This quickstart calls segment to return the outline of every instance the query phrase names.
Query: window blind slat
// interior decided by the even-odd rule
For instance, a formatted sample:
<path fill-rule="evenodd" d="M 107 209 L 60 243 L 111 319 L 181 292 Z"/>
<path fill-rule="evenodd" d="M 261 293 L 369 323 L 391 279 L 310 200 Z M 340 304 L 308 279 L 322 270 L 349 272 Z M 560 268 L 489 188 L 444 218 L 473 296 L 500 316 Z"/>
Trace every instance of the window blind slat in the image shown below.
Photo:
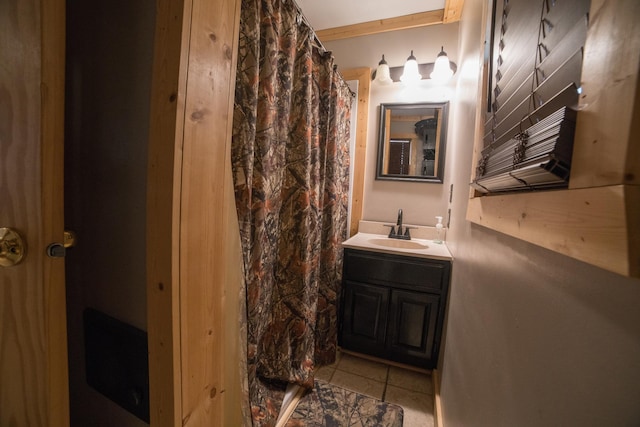
<path fill-rule="evenodd" d="M 520 117 L 520 120 L 505 121 L 495 129 L 496 135 L 494 142 L 490 145 L 493 147 L 498 147 L 512 138 L 523 130 L 541 120 L 565 105 L 571 105 L 575 103 L 578 95 L 577 89 L 573 83 L 571 83 L 540 107 L 527 114 L 527 106 L 525 102 L 515 111 L 512 117 Z"/>
<path fill-rule="evenodd" d="M 504 114 L 503 108 L 508 111 L 518 104 L 534 90 L 536 85 L 540 85 L 549 76 L 553 74 L 567 61 L 576 53 L 576 46 L 583 46 L 586 35 L 586 20 L 578 20 L 573 26 L 563 39 L 558 44 L 553 46 L 545 57 L 535 68 L 535 81 L 531 81 L 534 71 L 535 61 L 531 59 L 527 61 L 523 61 L 519 71 L 514 77 L 509 84 L 503 86 L 499 94 L 495 94 L 497 108 L 496 113 L 499 122 Z M 573 76 L 567 75 L 567 81 L 580 76 L 580 69 Z M 565 85 L 558 86 L 558 90 L 561 90 Z M 574 80 L 577 86 L 579 86 L 579 81 Z"/>
<path fill-rule="evenodd" d="M 531 92 L 531 88 L 533 84 L 533 75 L 529 75 L 528 80 L 525 80 L 519 89 L 509 101 L 500 109 L 495 114 L 497 122 L 494 128 L 494 132 L 497 137 L 501 138 L 506 129 L 513 129 L 514 125 L 524 119 L 534 110 L 539 107 L 565 89 L 567 85 L 572 83 L 577 88 L 580 83 L 572 80 L 576 75 L 580 75 L 582 60 L 582 48 L 576 52 L 555 70 L 551 74 L 547 75 L 545 80 Z M 571 100 L 568 96 L 564 101 L 570 101 L 570 103 L 565 105 L 576 108 L 578 100 L 577 91 Z M 518 104 L 514 103 L 519 100 Z"/>
<path fill-rule="evenodd" d="M 494 40 L 493 54 L 502 59 L 493 61 L 495 65 L 491 96 L 493 111 L 487 118 L 484 137 L 485 144 L 499 144 L 518 133 L 520 128 L 519 123 L 530 115 L 532 111 L 553 100 L 550 104 L 554 106 L 561 99 L 573 106 L 577 103 L 577 93 L 570 91 L 563 93 L 561 97 L 555 97 L 568 86 L 579 87 L 582 57 L 581 48 L 585 42 L 587 21 L 586 16 L 589 6 L 589 0 L 578 0 L 574 1 L 562 0 L 540 2 L 528 0 L 509 0 L 496 5 L 496 21 L 494 29 L 499 31 Z"/>

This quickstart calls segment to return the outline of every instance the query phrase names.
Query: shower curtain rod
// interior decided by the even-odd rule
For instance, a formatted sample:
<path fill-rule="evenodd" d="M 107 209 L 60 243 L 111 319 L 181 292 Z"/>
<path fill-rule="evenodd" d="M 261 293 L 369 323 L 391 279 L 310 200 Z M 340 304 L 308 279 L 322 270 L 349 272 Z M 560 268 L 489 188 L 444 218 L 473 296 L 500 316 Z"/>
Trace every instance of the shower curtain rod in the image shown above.
<path fill-rule="evenodd" d="M 298 20 L 301 20 L 308 26 L 312 33 L 313 38 L 313 42 L 316 43 L 316 47 L 320 49 L 322 54 L 326 53 L 328 51 L 324 46 L 321 41 L 318 37 L 313 27 L 302 11 L 300 7 L 295 0 L 291 0 L 296 8 L 298 15 Z M 355 98 L 357 95 L 347 84 L 343 77 L 340 75 L 343 82 L 347 87 L 352 97 Z M 337 70 L 337 65 L 338 64 L 334 65 L 334 70 Z"/>
<path fill-rule="evenodd" d="M 318 37 L 313 27 L 302 11 L 300 7 L 295 0 L 292 0 L 295 6 L 298 13 L 298 17 L 310 28 L 313 36 L 313 41 L 318 44 L 316 47 L 320 48 L 323 54 L 327 52 L 327 50 L 324 46 L 321 41 Z"/>

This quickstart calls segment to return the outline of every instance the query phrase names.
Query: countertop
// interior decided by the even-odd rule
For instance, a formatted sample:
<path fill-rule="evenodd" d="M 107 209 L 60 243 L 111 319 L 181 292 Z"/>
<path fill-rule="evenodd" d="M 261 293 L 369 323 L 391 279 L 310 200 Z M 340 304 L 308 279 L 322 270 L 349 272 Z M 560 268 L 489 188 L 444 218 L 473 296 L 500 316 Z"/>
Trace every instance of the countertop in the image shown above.
<path fill-rule="evenodd" d="M 410 256 L 415 257 L 448 260 L 452 261 L 453 259 L 445 243 L 434 243 L 433 240 L 414 238 L 408 240 L 390 239 L 384 234 L 359 232 L 341 244 L 345 248 L 350 248 L 390 254 Z M 390 245 L 403 245 L 406 242 L 414 248 L 393 247 Z M 419 247 L 420 245 L 426 248 Z"/>

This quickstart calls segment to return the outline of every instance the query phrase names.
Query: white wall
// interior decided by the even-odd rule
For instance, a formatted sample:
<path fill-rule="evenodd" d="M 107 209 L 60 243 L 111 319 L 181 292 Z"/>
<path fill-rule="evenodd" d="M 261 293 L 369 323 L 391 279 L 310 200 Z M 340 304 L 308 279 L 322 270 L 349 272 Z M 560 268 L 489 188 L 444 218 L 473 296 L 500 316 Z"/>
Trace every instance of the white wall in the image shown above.
<path fill-rule="evenodd" d="M 477 75 L 480 53 L 482 0 L 466 0 L 460 26 L 460 52 L 463 70 L 459 75 L 452 132 L 453 148 L 448 152 L 454 165 L 449 169 L 455 186 L 452 224 L 447 243 L 455 258 L 453 270 L 444 358 L 441 374 L 444 420 L 446 427 L 463 426 L 640 426 L 640 280 L 625 278 L 470 223 L 465 220 L 477 97 Z"/>
<path fill-rule="evenodd" d="M 398 209 L 403 208 L 404 222 L 408 224 L 435 225 L 435 216 L 439 215 L 444 217 L 446 222 L 451 174 L 447 169 L 450 162 L 448 155 L 445 160 L 445 175 L 443 184 L 386 181 L 375 180 L 379 122 L 379 104 L 385 103 L 437 102 L 448 99 L 453 105 L 456 76 L 444 87 L 439 87 L 427 80 L 423 80 L 418 87 L 407 90 L 401 83 L 395 83 L 389 86 L 381 86 L 373 82 L 371 89 L 363 200 L 363 219 L 380 221 L 395 222 Z M 383 53 L 390 66 L 402 66 L 412 49 L 419 63 L 433 62 L 443 45 L 451 61 L 458 62 L 457 47 L 458 23 L 446 25 L 439 25 L 335 41 L 326 43 L 325 47 L 332 52 L 340 69 L 363 67 L 375 69 Z M 450 111 L 449 125 L 453 117 Z M 447 144 L 451 144 L 448 137 Z"/>

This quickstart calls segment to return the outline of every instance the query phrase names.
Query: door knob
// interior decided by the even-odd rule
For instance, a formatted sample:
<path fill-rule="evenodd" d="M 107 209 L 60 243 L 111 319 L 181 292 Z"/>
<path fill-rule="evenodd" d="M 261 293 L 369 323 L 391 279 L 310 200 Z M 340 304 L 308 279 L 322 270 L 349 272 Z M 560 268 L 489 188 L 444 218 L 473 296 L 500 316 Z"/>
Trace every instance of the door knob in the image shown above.
<path fill-rule="evenodd" d="M 13 266 L 19 264 L 23 258 L 26 252 L 26 247 L 22 238 L 18 232 L 10 228 L 2 227 L 0 230 L 0 266 L 5 267 Z"/>

